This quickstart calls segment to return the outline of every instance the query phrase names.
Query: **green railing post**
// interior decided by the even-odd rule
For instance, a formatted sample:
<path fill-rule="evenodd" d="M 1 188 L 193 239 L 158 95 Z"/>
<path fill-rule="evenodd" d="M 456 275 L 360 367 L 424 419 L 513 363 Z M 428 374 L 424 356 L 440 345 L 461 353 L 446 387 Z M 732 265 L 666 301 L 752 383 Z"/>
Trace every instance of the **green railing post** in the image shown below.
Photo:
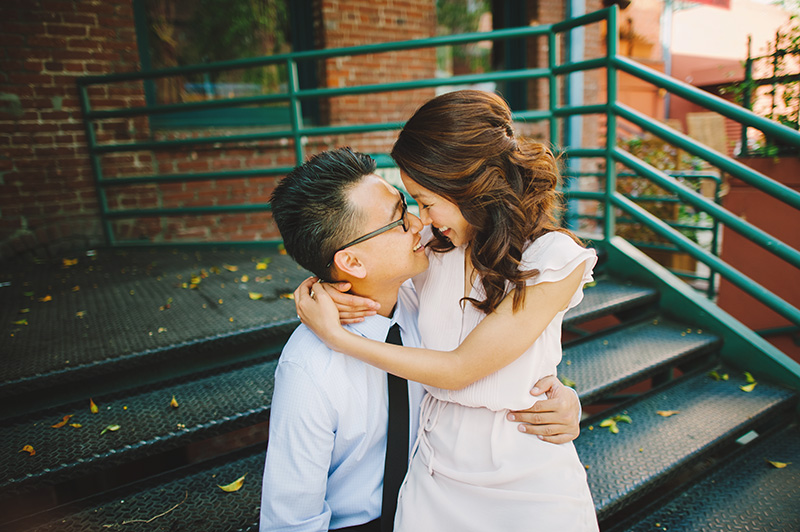
<path fill-rule="evenodd" d="M 607 54 L 606 77 L 607 81 L 606 138 L 606 186 L 605 190 L 606 196 L 605 202 L 604 237 L 608 242 L 615 234 L 616 228 L 614 206 L 612 198 L 616 192 L 616 163 L 613 154 L 616 149 L 616 115 L 614 109 L 614 105 L 618 97 L 618 75 L 613 59 L 617 56 L 619 44 L 618 31 L 618 5 L 612 5 L 608 12 L 607 33 Z"/>
<path fill-rule="evenodd" d="M 560 146 L 557 119 L 555 112 L 558 106 L 558 97 L 557 78 L 555 74 L 555 70 L 558 62 L 557 56 L 556 33 L 551 31 L 548 35 L 548 61 L 549 73 L 548 77 L 549 95 L 548 94 L 550 116 L 549 123 L 551 148 L 555 149 L 556 147 Z"/>
<path fill-rule="evenodd" d="M 95 133 L 92 121 L 86 117 L 90 111 L 90 104 L 87 87 L 84 85 L 79 85 L 79 97 L 82 113 L 84 117 L 84 123 L 90 162 L 92 170 L 98 202 L 99 212 L 102 226 L 107 245 L 114 245 L 115 241 L 110 220 L 108 216 L 109 211 L 107 197 L 105 189 L 101 184 L 103 179 L 102 172 L 102 166 L 98 154 L 94 151 L 97 145 Z"/>
<path fill-rule="evenodd" d="M 753 77 L 752 72 L 753 60 L 751 56 L 751 51 L 752 37 L 748 34 L 747 45 L 747 58 L 745 62 L 745 78 L 743 86 L 742 102 L 742 106 L 748 110 L 752 110 L 751 95 Z M 747 156 L 749 150 L 747 134 L 748 128 L 746 124 L 742 124 L 741 135 L 741 147 L 740 152 L 742 156 Z"/>
<path fill-rule="evenodd" d="M 296 94 L 299 92 L 299 80 L 296 61 L 289 58 L 286 62 L 291 126 L 296 161 L 296 165 L 301 165 L 303 162 L 302 129 L 302 112 L 299 99 Z"/>

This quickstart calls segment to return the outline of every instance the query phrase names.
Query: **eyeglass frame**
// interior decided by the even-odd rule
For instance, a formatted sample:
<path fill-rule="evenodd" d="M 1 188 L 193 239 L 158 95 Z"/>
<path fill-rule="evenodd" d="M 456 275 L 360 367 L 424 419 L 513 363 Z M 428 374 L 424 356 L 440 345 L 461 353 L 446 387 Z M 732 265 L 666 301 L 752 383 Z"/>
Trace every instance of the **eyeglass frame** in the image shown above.
<path fill-rule="evenodd" d="M 406 198 L 401 192 L 400 194 L 402 205 L 400 219 L 394 221 L 350 242 L 341 247 L 334 252 L 330 261 L 326 264 L 326 268 L 330 268 L 332 266 L 335 259 L 335 255 L 339 252 L 350 247 L 368 240 L 386 232 L 399 226 L 403 227 L 404 232 L 408 232 L 410 226 L 407 221 L 408 208 Z"/>

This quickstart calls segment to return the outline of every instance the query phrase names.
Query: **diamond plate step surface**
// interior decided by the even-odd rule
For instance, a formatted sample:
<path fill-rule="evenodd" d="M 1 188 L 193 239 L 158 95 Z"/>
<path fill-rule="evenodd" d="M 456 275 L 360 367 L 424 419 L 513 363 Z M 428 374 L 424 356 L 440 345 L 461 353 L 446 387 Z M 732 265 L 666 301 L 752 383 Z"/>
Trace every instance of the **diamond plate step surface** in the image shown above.
<path fill-rule="evenodd" d="M 67 507 L 60 517 L 25 530 L 29 532 L 94 532 L 106 530 L 123 530 L 128 532 L 177 531 L 210 531 L 219 532 L 258 531 L 261 488 L 265 456 L 265 447 L 253 447 L 225 459 L 188 467 L 170 474 L 107 493 L 81 508 L 76 504 L 71 512 Z M 242 488 L 235 492 L 225 492 L 218 487 L 232 482 L 246 474 Z"/>
<path fill-rule="evenodd" d="M 154 359 L 174 358 L 191 360 L 198 346 L 214 343 L 219 349 L 245 341 L 285 340 L 297 324 L 294 302 L 280 296 L 293 291 L 308 273 L 274 248 L 220 248 L 194 250 L 162 248 L 122 250 L 100 250 L 93 256 L 74 257 L 75 262 L 50 261 L 39 264 L 2 264 L 0 281 L 7 284 L 0 289 L 0 335 L 3 339 L 3 364 L 0 368 L 0 398 L 24 392 L 49 389 L 56 385 L 101 377 L 110 373 L 149 366 Z M 261 299 L 251 299 L 250 292 L 262 294 Z M 258 263 L 267 263 L 266 269 L 259 269 Z"/>
<path fill-rule="evenodd" d="M 712 472 L 700 482 L 679 494 L 675 499 L 624 530 L 629 532 L 682 531 L 688 532 L 700 530 L 712 532 L 749 531 L 794 532 L 800 530 L 800 429 L 795 426 L 758 439 L 752 443 L 737 456 Z M 770 465 L 767 461 L 790 463 L 787 467 L 779 469 Z"/>
<path fill-rule="evenodd" d="M 601 520 L 617 509 L 641 497 L 658 486 L 679 470 L 719 445 L 732 441 L 763 417 L 780 410 L 791 408 L 796 399 L 793 392 L 761 381 L 750 394 L 739 389 L 747 383 L 742 375 L 725 369 L 730 375 L 729 381 L 715 381 L 704 374 L 683 378 L 666 388 L 655 391 L 624 407 L 604 413 L 603 418 L 625 412 L 632 420 L 631 424 L 619 423 L 619 433 L 615 434 L 599 426 L 599 420 L 590 420 L 593 430 L 584 427 L 575 445 L 585 466 L 598 515 Z M 656 411 L 678 410 L 679 414 L 663 418 Z"/>
<path fill-rule="evenodd" d="M 580 304 L 566 313 L 563 322 L 565 326 L 570 326 L 596 318 L 629 309 L 654 304 L 659 298 L 658 292 L 652 288 L 616 280 L 608 277 L 599 277 L 595 285 L 584 288 L 584 298 Z"/>
<path fill-rule="evenodd" d="M 722 343 L 719 337 L 706 331 L 691 328 L 661 318 L 640 323 L 565 348 L 558 376 L 574 381 L 582 403 L 588 403 L 605 394 L 618 390 L 655 374 L 660 369 L 680 361 L 686 361 L 718 348 Z"/>
<path fill-rule="evenodd" d="M 161 452 L 196 441 L 267 421 L 273 391 L 274 373 L 278 361 L 269 361 L 217 374 L 143 391 L 131 396 L 119 396 L 105 400 L 96 397 L 99 413 L 91 414 L 88 401 L 9 421 L 0 434 L 0 469 L 5 473 L 0 480 L 0 497 L 19 494 L 32 487 L 59 482 L 138 458 Z M 19 452 L 26 445 L 31 445 L 36 452 L 35 457 Z M 57 428 L 51 427 L 68 415 L 72 415 L 67 425 Z M 108 425 L 119 425 L 119 430 L 101 433 Z M 179 405 L 176 409 L 170 405 L 173 395 Z M 72 423 L 82 425 L 73 428 Z"/>

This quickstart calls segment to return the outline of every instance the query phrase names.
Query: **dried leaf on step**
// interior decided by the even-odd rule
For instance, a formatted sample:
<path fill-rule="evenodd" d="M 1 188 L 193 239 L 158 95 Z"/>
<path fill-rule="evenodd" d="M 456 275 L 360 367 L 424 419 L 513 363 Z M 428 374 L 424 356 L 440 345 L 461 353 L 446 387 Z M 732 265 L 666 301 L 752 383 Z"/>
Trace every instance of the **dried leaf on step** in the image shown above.
<path fill-rule="evenodd" d="M 76 285 L 71 288 L 72 292 L 76 292 L 80 291 L 80 286 L 78 285 Z"/>
<path fill-rule="evenodd" d="M 262 293 L 253 292 L 249 292 L 249 298 L 252 300 L 258 300 L 262 299 L 263 295 Z"/>
<path fill-rule="evenodd" d="M 266 264 L 268 263 L 261 261 L 263 262 L 258 262 L 256 265 L 256 270 L 266 270 L 268 265 Z"/>
<path fill-rule="evenodd" d="M 680 413 L 680 411 L 674 410 L 660 410 L 656 412 L 657 414 L 663 417 L 670 417 L 679 413 Z"/>
<path fill-rule="evenodd" d="M 791 462 L 787 462 L 787 463 L 768 460 L 766 460 L 769 464 L 776 468 L 781 469 L 786 467 L 791 464 Z"/>
<path fill-rule="evenodd" d="M 17 320 L 12 323 L 15 325 L 23 325 L 27 326 L 28 324 L 28 320 L 26 319 L 20 319 L 22 320 Z"/>
<path fill-rule="evenodd" d="M 33 456 L 37 453 L 31 445 L 26 445 L 18 452 L 28 452 L 29 456 Z"/>
<path fill-rule="evenodd" d="M 708 373 L 709 377 L 716 381 L 720 381 L 721 380 L 726 381 L 730 378 L 729 377 L 727 373 L 721 375 L 715 370 Z"/>
<path fill-rule="evenodd" d="M 179 406 L 179 405 L 174 395 L 173 395 L 171 400 L 170 402 L 170 406 L 174 408 L 178 408 Z"/>
<path fill-rule="evenodd" d="M 756 382 L 753 382 L 747 385 L 740 386 L 740 389 L 745 392 L 752 392 L 754 388 L 757 384 Z"/>
<path fill-rule="evenodd" d="M 77 264 L 78 263 L 78 259 L 68 259 L 64 258 L 63 260 L 62 258 L 62 265 L 65 267 L 69 267 Z"/>
<path fill-rule="evenodd" d="M 560 379 L 560 381 L 566 386 L 575 389 L 577 389 L 577 383 L 574 381 L 566 377 L 562 376 L 558 378 Z"/>
<path fill-rule="evenodd" d="M 242 275 L 241 280 L 242 283 L 247 283 L 249 280 L 249 276 L 247 275 Z"/>
<path fill-rule="evenodd" d="M 90 398 L 90 412 L 94 414 L 98 413 L 99 410 L 97 406 L 93 401 L 94 400 Z"/>
<path fill-rule="evenodd" d="M 278 245 L 278 250 L 279 254 L 284 255 L 288 254 L 283 243 Z"/>
<path fill-rule="evenodd" d="M 294 294 L 292 293 L 287 293 L 283 294 L 280 294 L 280 298 L 294 300 Z"/>
<path fill-rule="evenodd" d="M 52 424 L 52 428 L 60 428 L 66 425 L 71 417 L 73 417 L 73 415 L 69 414 L 71 415 L 65 415 L 61 421 L 53 425 Z"/>
<path fill-rule="evenodd" d="M 40 303 L 41 302 L 47 302 L 52 301 L 52 297 L 51 295 L 47 295 L 43 297 L 38 299 Z"/>
<path fill-rule="evenodd" d="M 118 425 L 112 424 L 107 426 L 101 431 L 100 435 L 102 435 L 107 432 L 114 432 L 120 430 L 121 427 Z"/>
<path fill-rule="evenodd" d="M 748 383 L 754 383 L 756 382 L 753 376 L 748 372 L 744 372 L 744 375 Z"/>
<path fill-rule="evenodd" d="M 238 479 L 231 483 L 223 486 L 219 485 L 217 486 L 226 492 L 233 492 L 237 491 L 242 488 L 243 484 L 245 478 L 247 473 Z"/>
<path fill-rule="evenodd" d="M 81 428 L 82 426 L 81 424 L 77 423 L 72 423 L 68 425 L 75 428 Z"/>
<path fill-rule="evenodd" d="M 238 266 L 234 265 L 223 264 L 223 267 L 227 270 L 231 272 L 235 272 L 239 270 Z"/>

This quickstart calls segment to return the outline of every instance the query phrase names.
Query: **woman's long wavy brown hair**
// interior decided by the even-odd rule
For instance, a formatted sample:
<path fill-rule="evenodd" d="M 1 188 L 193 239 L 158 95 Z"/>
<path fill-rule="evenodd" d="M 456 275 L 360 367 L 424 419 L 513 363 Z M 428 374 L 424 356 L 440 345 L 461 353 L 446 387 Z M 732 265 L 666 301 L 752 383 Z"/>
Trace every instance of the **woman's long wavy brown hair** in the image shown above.
<path fill-rule="evenodd" d="M 526 280 L 538 274 L 537 270 L 520 271 L 521 258 L 526 245 L 548 232 L 559 231 L 569 232 L 558 227 L 556 217 L 561 204 L 556 187 L 560 177 L 558 162 L 553 153 L 543 144 L 516 136 L 512 127 L 510 109 L 502 98 L 492 93 L 474 90 L 462 90 L 441 95 L 427 102 L 408 121 L 399 135 L 391 154 L 401 170 L 416 183 L 456 204 L 474 232 L 469 248 L 471 262 L 481 278 L 486 297 L 484 301 L 465 298 L 486 314 L 494 311 L 506 295 L 506 281 L 510 282 L 513 293 L 513 311 L 519 310 L 524 302 Z M 452 250 L 454 245 L 434 228 L 434 238 L 430 246 L 436 253 Z"/>

